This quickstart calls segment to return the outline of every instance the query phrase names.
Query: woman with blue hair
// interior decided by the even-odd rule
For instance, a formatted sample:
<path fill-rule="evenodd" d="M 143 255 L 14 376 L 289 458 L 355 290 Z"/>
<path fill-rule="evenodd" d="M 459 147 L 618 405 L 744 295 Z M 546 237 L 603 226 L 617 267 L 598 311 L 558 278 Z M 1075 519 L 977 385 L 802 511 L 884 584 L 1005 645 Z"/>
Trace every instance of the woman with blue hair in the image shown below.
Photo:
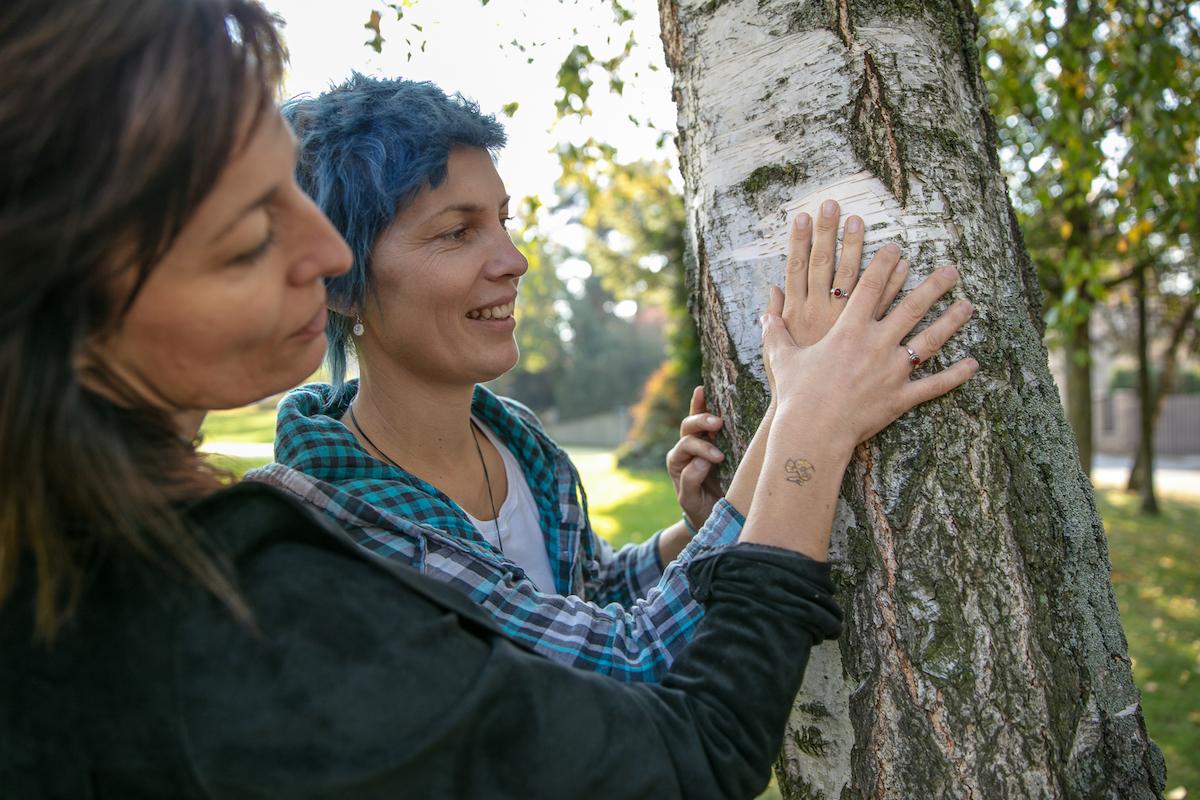
<path fill-rule="evenodd" d="M 530 410 L 479 385 L 509 371 L 518 359 L 514 313 L 518 283 L 528 266 L 505 230 L 510 200 L 491 157 L 506 141 L 501 125 L 460 96 L 450 97 L 433 84 L 355 75 L 340 87 L 284 106 L 299 142 L 298 180 L 347 240 L 354 255 L 351 271 L 329 280 L 328 358 L 333 383 L 304 385 L 280 403 L 273 464 L 249 476 L 278 486 L 323 511 L 352 533 L 361 546 L 452 584 L 488 611 L 508 634 L 555 660 L 629 681 L 658 681 L 692 636 L 704 611 L 690 591 L 686 567 L 696 559 L 736 542 L 756 483 L 772 413 L 768 413 L 724 500 L 712 466 L 724 457 L 706 436 L 722 423 L 696 402 L 668 459 L 684 518 L 645 542 L 615 551 L 591 529 L 580 475 Z M 858 275 L 863 239 L 862 219 L 847 220 L 841 267 L 833 274 L 838 207 L 829 200 L 815 224 L 802 214 L 792 232 L 792 274 L 820 287 L 789 315 L 794 336 L 814 342 L 832 325 Z M 889 280 L 879 308 L 889 305 L 905 279 L 898 248 L 891 244 L 875 258 L 887 261 Z M 345 381 L 347 359 L 356 354 L 362 378 Z M 811 244 L 813 269 L 805 269 Z"/>

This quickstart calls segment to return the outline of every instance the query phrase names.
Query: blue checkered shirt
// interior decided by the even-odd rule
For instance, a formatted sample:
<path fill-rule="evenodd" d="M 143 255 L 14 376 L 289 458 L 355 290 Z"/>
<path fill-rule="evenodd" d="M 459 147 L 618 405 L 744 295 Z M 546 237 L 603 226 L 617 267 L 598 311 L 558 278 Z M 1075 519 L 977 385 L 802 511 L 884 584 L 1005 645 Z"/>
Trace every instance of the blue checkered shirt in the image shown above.
<path fill-rule="evenodd" d="M 279 403 L 274 463 L 248 474 L 247 478 L 272 484 L 325 512 L 351 533 L 362 547 L 408 564 L 423 573 L 457 587 L 490 613 L 508 635 L 559 662 L 633 682 L 657 682 L 694 634 L 704 610 L 691 596 L 684 568 L 693 560 L 735 543 L 745 520 L 723 499 L 678 558 L 664 569 L 658 553 L 658 537 L 616 551 L 590 529 L 586 497 L 575 466 L 542 428 L 535 415 L 523 405 L 476 386 L 471 409 L 515 455 L 536 502 L 556 592 L 541 593 L 520 568 L 484 538 L 452 499 L 413 474 L 372 457 L 340 421 L 358 389 L 351 380 L 337 396 L 328 384 L 309 384 L 291 392 Z"/>

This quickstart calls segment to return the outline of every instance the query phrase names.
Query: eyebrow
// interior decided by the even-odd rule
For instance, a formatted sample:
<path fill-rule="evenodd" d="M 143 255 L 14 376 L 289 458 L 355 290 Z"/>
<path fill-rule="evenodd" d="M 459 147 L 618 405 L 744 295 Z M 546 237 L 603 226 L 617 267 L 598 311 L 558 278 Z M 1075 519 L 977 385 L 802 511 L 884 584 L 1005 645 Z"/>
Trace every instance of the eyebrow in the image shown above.
<path fill-rule="evenodd" d="M 214 243 L 220 240 L 248 214 L 257 209 L 273 201 L 280 187 L 274 186 L 257 199 L 247 205 L 224 226 L 209 242 Z"/>
<path fill-rule="evenodd" d="M 489 209 L 480 204 L 474 203 L 461 203 L 444 207 L 429 217 L 434 219 L 448 213 L 454 212 L 458 212 L 470 214 L 475 213 L 487 213 Z M 502 208 L 508 205 L 511 200 L 511 196 L 505 196 L 497 208 Z"/>

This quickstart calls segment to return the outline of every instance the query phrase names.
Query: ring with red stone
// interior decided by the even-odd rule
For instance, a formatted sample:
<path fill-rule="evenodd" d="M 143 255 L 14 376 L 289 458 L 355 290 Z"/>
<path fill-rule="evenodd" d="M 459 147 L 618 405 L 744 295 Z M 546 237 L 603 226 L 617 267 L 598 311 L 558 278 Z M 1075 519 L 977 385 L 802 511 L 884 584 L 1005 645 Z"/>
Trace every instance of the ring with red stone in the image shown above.
<path fill-rule="evenodd" d="M 922 359 L 916 352 L 906 345 L 902 345 L 908 354 L 908 361 L 914 368 L 920 364 Z"/>
<path fill-rule="evenodd" d="M 850 290 L 844 290 L 839 287 L 835 287 L 830 290 L 830 294 L 835 298 L 848 298 L 850 294 Z"/>

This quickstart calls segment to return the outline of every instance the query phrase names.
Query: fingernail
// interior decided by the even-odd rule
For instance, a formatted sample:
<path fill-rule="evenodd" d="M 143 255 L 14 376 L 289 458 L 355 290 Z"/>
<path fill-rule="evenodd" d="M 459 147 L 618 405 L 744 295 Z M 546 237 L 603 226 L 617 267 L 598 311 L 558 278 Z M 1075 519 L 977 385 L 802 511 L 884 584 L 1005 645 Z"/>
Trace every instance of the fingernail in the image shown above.
<path fill-rule="evenodd" d="M 899 254 L 901 250 L 900 246 L 894 242 L 888 242 L 883 248 L 894 254 Z"/>
<path fill-rule="evenodd" d="M 714 447 L 709 449 L 710 457 L 715 459 L 719 459 L 723 456 L 722 452 L 718 449 Z"/>
<path fill-rule="evenodd" d="M 973 304 L 969 301 L 963 300 L 965 301 L 961 301 L 961 305 L 966 314 L 970 315 L 973 311 Z"/>
<path fill-rule="evenodd" d="M 711 426 L 716 425 L 718 421 L 716 417 L 711 415 L 707 415 L 705 419 L 706 424 Z"/>
<path fill-rule="evenodd" d="M 862 229 L 863 225 L 862 220 L 857 217 L 850 217 L 846 223 L 845 228 L 846 232 L 858 234 Z"/>
<path fill-rule="evenodd" d="M 795 217 L 794 224 L 797 231 L 806 231 L 811 225 L 811 218 L 809 214 L 802 212 Z"/>
<path fill-rule="evenodd" d="M 979 366 L 978 362 L 973 358 L 967 359 L 968 366 L 973 374 L 978 370 Z"/>
<path fill-rule="evenodd" d="M 902 260 L 897 263 L 894 271 L 897 273 L 902 273 L 908 269 L 909 264 L 906 260 Z"/>
<path fill-rule="evenodd" d="M 765 329 L 765 327 L 767 320 L 767 316 L 768 315 L 764 314 L 759 317 L 759 321 L 760 327 Z"/>
<path fill-rule="evenodd" d="M 824 201 L 821 207 L 821 215 L 828 218 L 834 217 L 837 213 L 837 203 L 831 199 Z"/>
<path fill-rule="evenodd" d="M 956 279 L 958 275 L 957 270 L 951 266 L 947 266 L 940 269 L 940 273 L 945 277 L 952 280 Z"/>

